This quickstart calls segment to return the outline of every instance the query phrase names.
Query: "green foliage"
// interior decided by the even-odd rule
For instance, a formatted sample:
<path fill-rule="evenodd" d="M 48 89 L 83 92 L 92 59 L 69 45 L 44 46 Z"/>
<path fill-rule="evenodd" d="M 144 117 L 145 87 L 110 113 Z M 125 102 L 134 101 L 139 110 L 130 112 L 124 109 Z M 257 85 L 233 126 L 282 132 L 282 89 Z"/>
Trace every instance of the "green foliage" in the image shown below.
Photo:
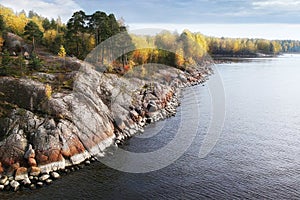
<path fill-rule="evenodd" d="M 28 14 L 28 18 L 32 19 L 34 17 L 39 17 L 39 15 L 37 13 L 32 10 L 30 10 Z"/>
<path fill-rule="evenodd" d="M 107 38 L 109 26 L 108 28 L 108 21 L 107 16 L 105 12 L 97 11 L 89 18 L 88 26 L 89 32 L 93 33 L 95 38 L 96 45 L 100 44 L 106 38 Z"/>
<path fill-rule="evenodd" d="M 43 67 L 43 63 L 42 61 L 37 55 L 33 54 L 32 53 L 31 58 L 29 63 L 29 67 L 30 66 L 32 70 L 38 71 Z"/>
<path fill-rule="evenodd" d="M 6 28 L 6 26 L 2 15 L 0 13 L 0 34 L 4 32 Z"/>
<path fill-rule="evenodd" d="M 45 18 L 42 22 L 42 25 L 45 31 L 52 29 L 51 28 L 51 24 L 49 20 L 47 19 L 49 18 Z"/>
<path fill-rule="evenodd" d="M 23 56 L 19 56 L 16 58 L 10 57 L 9 53 L 5 50 L 3 53 L 1 61 L 0 72 L 0 76 L 15 76 L 19 77 L 24 75 L 27 71 L 27 67 L 24 60 Z"/>
<path fill-rule="evenodd" d="M 12 62 L 12 60 L 8 51 L 6 50 L 5 49 L 2 56 L 1 65 L 3 67 L 8 67 Z"/>
<path fill-rule="evenodd" d="M 13 65 L 18 66 L 16 67 L 20 68 L 21 71 L 24 71 L 24 69 L 26 66 L 24 57 L 21 55 L 19 56 L 15 59 L 13 61 Z"/>
<path fill-rule="evenodd" d="M 32 21 L 29 21 L 26 25 L 24 29 L 25 30 L 24 35 L 30 40 L 41 41 L 41 40 L 43 36 L 43 35 L 42 31 L 41 31 L 36 23 Z"/>
<path fill-rule="evenodd" d="M 113 14 L 107 15 L 105 12 L 97 11 L 91 15 L 87 15 L 84 11 L 79 11 L 74 13 L 72 17 L 67 24 L 67 28 L 65 38 L 66 42 L 65 47 L 68 52 L 72 52 L 75 56 L 82 59 L 85 58 L 88 53 L 96 46 L 110 37 L 118 33 L 122 30 L 127 31 L 119 25 Z M 115 44 L 117 45 L 118 40 Z"/>
<path fill-rule="evenodd" d="M 67 29 L 66 38 L 68 50 L 69 52 L 73 52 L 76 56 L 82 59 L 86 56 L 88 50 L 87 49 L 87 38 L 85 33 L 87 32 L 87 28 L 86 21 L 87 17 L 84 11 L 78 11 L 73 14 L 72 18 L 68 21 L 67 25 Z"/>
<path fill-rule="evenodd" d="M 59 26 L 56 21 L 52 18 L 50 22 L 50 29 L 58 29 L 58 25 Z"/>

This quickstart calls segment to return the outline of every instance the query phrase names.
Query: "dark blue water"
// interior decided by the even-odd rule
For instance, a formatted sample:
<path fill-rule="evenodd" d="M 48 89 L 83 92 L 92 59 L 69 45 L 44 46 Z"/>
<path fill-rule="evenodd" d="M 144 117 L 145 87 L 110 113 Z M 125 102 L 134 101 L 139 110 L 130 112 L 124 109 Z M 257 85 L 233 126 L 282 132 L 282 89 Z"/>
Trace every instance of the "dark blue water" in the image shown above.
<path fill-rule="evenodd" d="M 169 166 L 157 171 L 140 174 L 134 174 L 117 171 L 98 163 L 66 176 L 47 187 L 38 190 L 13 193 L 1 193 L 0 198 L 39 199 L 207 199 L 238 199 L 242 198 L 257 199 L 300 199 L 300 193 L 300 55 L 287 55 L 278 58 L 256 59 L 241 63 L 221 64 L 217 66 L 219 72 L 223 80 L 226 96 L 226 116 L 224 128 L 215 147 L 209 155 L 203 159 L 198 158 L 199 150 L 207 131 L 211 117 L 211 104 L 208 88 L 201 86 L 186 89 L 183 95 L 181 110 L 188 109 L 196 104 L 199 109 L 200 114 L 196 116 L 192 115 L 190 120 L 200 121 L 196 138 L 188 149 L 179 159 Z M 170 142 L 176 135 L 182 116 L 180 109 L 176 117 L 157 123 L 148 127 L 145 134 L 150 138 L 133 138 L 123 148 L 130 151 L 139 152 L 148 152 L 161 148 Z M 196 92 L 198 101 L 192 101 L 192 91 Z"/>

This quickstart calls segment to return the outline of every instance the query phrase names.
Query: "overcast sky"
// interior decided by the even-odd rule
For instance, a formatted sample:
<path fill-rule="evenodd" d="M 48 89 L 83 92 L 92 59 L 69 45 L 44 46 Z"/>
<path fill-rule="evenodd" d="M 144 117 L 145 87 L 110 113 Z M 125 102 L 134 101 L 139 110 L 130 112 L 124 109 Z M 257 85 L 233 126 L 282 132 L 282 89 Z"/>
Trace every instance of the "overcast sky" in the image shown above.
<path fill-rule="evenodd" d="M 60 16 L 65 23 L 69 19 L 74 11 L 82 9 L 87 13 L 92 13 L 97 10 L 101 10 L 110 13 L 114 13 L 117 18 L 123 17 L 126 23 L 131 29 L 138 28 L 147 28 L 158 27 L 180 31 L 186 27 L 194 31 L 199 31 L 209 35 L 235 37 L 261 37 L 274 39 L 276 38 L 280 39 L 288 37 L 291 39 L 300 39 L 300 29 L 298 23 L 300 24 L 300 0 L 160 0 L 162 1 L 154 0 L 80 0 L 0 0 L 0 4 L 12 8 L 17 11 L 21 11 L 23 8 L 26 12 L 33 10 L 38 13 L 49 18 Z"/>

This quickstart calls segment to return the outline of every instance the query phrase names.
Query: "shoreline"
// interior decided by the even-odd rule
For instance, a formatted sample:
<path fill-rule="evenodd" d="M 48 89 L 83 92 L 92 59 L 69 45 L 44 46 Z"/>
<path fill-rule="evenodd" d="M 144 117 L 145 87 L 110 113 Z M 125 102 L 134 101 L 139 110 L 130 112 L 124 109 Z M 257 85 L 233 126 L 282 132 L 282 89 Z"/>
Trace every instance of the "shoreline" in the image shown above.
<path fill-rule="evenodd" d="M 131 104 L 126 103 L 128 99 L 120 104 L 122 108 L 117 108 L 113 113 L 120 113 L 116 116 L 109 114 L 108 118 L 101 114 L 101 116 L 107 118 L 107 123 L 111 123 L 109 118 L 113 117 L 113 124 L 104 125 L 109 128 L 100 134 L 94 136 L 101 138 L 91 141 L 84 136 L 79 132 L 81 129 L 76 121 L 74 126 L 77 130 L 73 135 L 80 140 L 71 140 L 71 147 L 69 141 L 62 140 L 63 143 L 68 145 L 67 149 L 56 156 L 57 158 L 52 161 L 44 163 L 40 162 L 44 155 L 48 155 L 49 158 L 53 157 L 53 151 L 50 151 L 51 154 L 43 154 L 37 149 L 33 149 L 31 145 L 25 148 L 25 154 L 29 164 L 19 164 L 15 162 L 4 173 L 2 166 L 2 175 L 0 179 L 0 190 L 9 191 L 16 191 L 23 188 L 35 189 L 52 183 L 52 181 L 58 179 L 62 173 L 66 173 L 80 169 L 101 157 L 105 156 L 105 149 L 110 146 L 115 145 L 121 145 L 126 141 L 138 133 L 143 132 L 145 125 L 176 115 L 176 108 L 180 106 L 179 95 L 182 88 L 184 88 L 204 83 L 213 72 L 208 66 L 213 63 L 206 63 L 201 72 L 196 70 L 191 73 L 183 72 L 184 76 L 179 76 L 173 80 L 177 83 L 169 87 L 156 83 L 153 87 L 147 87 L 136 92 L 136 94 L 141 100 L 135 105 L 129 106 L 129 110 L 124 110 L 122 106 Z M 63 127 L 71 129 L 73 125 L 69 122 L 64 122 L 65 117 L 57 122 L 53 122 L 49 119 L 43 122 L 43 127 L 47 128 L 52 126 L 51 131 L 57 129 L 54 127 L 60 127 L 62 133 L 66 132 Z M 111 88 L 108 86 L 116 81 L 114 75 L 111 75 L 103 81 L 107 84 L 104 88 Z M 50 104 L 60 108 L 62 105 L 56 106 L 53 102 L 59 103 L 60 94 L 55 95 L 50 100 Z M 90 85 L 83 87 L 79 84 L 79 91 L 87 92 L 87 88 L 92 88 L 95 82 L 90 82 Z M 86 69 L 85 76 L 91 79 L 95 78 L 94 72 Z M 73 147 L 78 148 L 77 141 L 83 144 L 81 152 L 72 151 Z M 83 119 L 81 107 L 78 107 L 79 115 L 79 121 Z M 82 104 L 91 106 L 86 100 L 75 105 L 75 107 Z M 58 109 L 59 113 L 53 113 L 68 115 L 64 109 Z M 28 160 L 33 160 L 36 164 L 31 165 Z M 36 119 L 34 114 L 27 119 Z M 86 77 L 84 77 L 80 81 L 84 82 Z M 93 103 L 97 100 L 93 97 Z M 96 105 L 105 106 L 101 103 Z M 59 139 L 62 136 L 58 135 Z M 112 92 L 118 92 L 113 90 Z M 71 155 L 68 157 L 65 155 Z M 173 74 L 172 70 L 170 73 Z"/>

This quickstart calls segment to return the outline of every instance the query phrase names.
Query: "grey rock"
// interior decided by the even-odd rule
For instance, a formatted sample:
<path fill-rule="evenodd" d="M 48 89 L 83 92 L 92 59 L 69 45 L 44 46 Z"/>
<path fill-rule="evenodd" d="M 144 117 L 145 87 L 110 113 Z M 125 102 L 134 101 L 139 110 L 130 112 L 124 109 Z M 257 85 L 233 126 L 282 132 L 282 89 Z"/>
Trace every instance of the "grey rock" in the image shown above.
<path fill-rule="evenodd" d="M 8 179 L 9 178 L 5 175 L 3 176 L 1 176 L 0 180 L 0 184 L 4 185 Z"/>
<path fill-rule="evenodd" d="M 43 182 L 40 182 L 40 181 L 36 183 L 37 187 L 42 187 L 43 186 Z"/>
<path fill-rule="evenodd" d="M 36 188 L 35 184 L 32 184 L 28 187 L 32 190 L 36 189 Z"/>
<path fill-rule="evenodd" d="M 120 129 L 118 130 L 123 130 L 127 127 L 126 126 L 124 122 L 121 118 L 117 117 L 116 116 L 115 123 L 117 127 L 118 128 Z"/>
<path fill-rule="evenodd" d="M 48 179 L 49 177 L 50 179 L 50 175 L 49 174 L 45 174 L 40 177 L 39 178 L 40 181 L 44 181 Z"/>
<path fill-rule="evenodd" d="M 35 153 L 34 149 L 33 149 L 31 144 L 29 144 L 28 150 L 26 152 L 24 156 L 25 159 L 32 158 L 36 157 L 35 156 Z"/>
<path fill-rule="evenodd" d="M 26 178 L 21 182 L 25 185 L 30 185 L 31 183 L 30 179 L 28 178 Z"/>
<path fill-rule="evenodd" d="M 50 179 L 48 179 L 45 181 L 47 185 L 51 184 L 53 181 Z"/>
<path fill-rule="evenodd" d="M 19 189 L 20 183 L 18 181 L 13 180 L 10 182 L 10 186 L 14 189 L 12 190 L 17 191 Z"/>
<path fill-rule="evenodd" d="M 53 179 L 57 179 L 61 177 L 60 176 L 59 173 L 55 172 L 51 172 L 50 174 Z"/>
<path fill-rule="evenodd" d="M 4 48 L 8 50 L 11 55 L 24 55 L 25 51 L 26 52 L 29 54 L 31 53 L 33 48 L 32 47 L 31 45 L 25 44 L 23 38 L 19 37 L 19 36 L 9 32 L 5 37 L 5 41 Z"/>
<path fill-rule="evenodd" d="M 86 162 L 85 160 L 85 165 L 90 165 L 91 164 L 89 160 L 87 160 Z"/>
<path fill-rule="evenodd" d="M 5 186 L 9 185 L 10 181 L 8 180 L 4 183 L 4 187 Z"/>

